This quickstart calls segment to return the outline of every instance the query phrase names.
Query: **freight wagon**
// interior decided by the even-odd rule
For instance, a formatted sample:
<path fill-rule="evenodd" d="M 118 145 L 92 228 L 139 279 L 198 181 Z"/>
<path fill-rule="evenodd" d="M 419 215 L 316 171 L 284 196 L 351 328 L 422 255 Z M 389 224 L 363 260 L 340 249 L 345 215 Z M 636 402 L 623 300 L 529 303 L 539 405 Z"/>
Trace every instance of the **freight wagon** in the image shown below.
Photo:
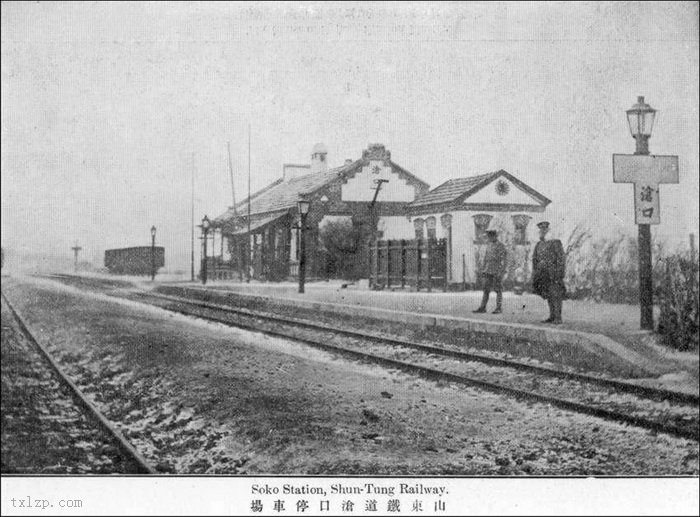
<path fill-rule="evenodd" d="M 145 246 L 106 250 L 104 264 L 111 274 L 139 275 L 150 275 L 153 267 L 156 273 L 160 267 L 164 267 L 164 247 L 156 247 Z"/>

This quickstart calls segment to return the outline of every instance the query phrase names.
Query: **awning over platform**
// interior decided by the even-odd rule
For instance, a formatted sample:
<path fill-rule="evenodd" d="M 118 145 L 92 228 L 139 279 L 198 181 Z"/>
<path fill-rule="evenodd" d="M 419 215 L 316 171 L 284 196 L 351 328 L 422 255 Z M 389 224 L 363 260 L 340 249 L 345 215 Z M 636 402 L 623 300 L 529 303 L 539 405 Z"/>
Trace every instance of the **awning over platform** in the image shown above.
<path fill-rule="evenodd" d="M 276 222 L 287 215 L 287 212 L 286 212 L 279 214 L 281 213 L 266 216 L 262 216 L 258 218 L 254 216 L 251 221 L 250 228 L 250 233 L 255 233 L 258 231 L 262 230 L 267 226 Z M 233 235 L 245 235 L 248 233 L 249 229 L 247 225 L 246 225 L 233 231 Z"/>

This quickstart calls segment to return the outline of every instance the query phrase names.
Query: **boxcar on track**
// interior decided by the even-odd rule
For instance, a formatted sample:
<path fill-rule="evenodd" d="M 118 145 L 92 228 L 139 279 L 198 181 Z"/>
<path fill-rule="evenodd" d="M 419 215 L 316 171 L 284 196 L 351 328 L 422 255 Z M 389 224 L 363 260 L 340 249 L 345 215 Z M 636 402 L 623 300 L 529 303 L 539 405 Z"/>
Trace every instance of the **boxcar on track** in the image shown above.
<path fill-rule="evenodd" d="M 164 266 L 164 247 L 157 247 L 143 246 L 141 247 L 134 247 L 106 250 L 104 264 L 111 274 L 139 275 L 150 275 L 153 267 L 155 271 Z"/>

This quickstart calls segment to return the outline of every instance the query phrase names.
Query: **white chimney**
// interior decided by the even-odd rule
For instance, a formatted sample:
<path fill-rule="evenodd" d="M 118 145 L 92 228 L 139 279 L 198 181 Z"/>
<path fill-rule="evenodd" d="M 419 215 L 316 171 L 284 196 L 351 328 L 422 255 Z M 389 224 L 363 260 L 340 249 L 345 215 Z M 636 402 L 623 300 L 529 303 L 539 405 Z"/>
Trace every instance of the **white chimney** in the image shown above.
<path fill-rule="evenodd" d="M 327 157 L 328 152 L 325 145 L 321 143 L 316 143 L 313 148 L 311 159 L 311 173 L 326 172 L 324 171 L 328 170 Z"/>

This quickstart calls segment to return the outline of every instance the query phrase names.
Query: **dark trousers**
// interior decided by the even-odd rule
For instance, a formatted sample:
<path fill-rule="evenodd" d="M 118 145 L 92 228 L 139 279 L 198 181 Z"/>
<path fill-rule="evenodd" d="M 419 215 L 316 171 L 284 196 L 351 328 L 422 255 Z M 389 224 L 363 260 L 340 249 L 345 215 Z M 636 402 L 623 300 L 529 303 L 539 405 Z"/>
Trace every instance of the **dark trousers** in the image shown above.
<path fill-rule="evenodd" d="M 549 307 L 550 315 L 550 319 L 553 320 L 561 321 L 562 306 L 564 297 L 565 290 L 563 286 L 557 283 L 552 283 L 548 286 L 547 293 L 547 300 Z"/>
<path fill-rule="evenodd" d="M 501 278 L 490 274 L 483 274 L 483 281 L 484 283 L 482 301 L 480 307 L 481 308 L 485 309 L 487 305 L 491 290 L 496 291 L 496 307 L 500 309 L 502 305 L 502 283 Z"/>

